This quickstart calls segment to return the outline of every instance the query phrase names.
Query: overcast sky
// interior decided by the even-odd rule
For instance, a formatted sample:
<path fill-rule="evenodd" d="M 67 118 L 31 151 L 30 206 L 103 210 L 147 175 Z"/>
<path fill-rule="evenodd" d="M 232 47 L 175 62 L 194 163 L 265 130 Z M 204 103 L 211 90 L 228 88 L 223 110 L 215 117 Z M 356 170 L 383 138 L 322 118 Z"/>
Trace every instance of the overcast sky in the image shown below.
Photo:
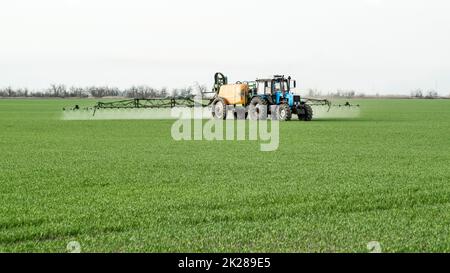
<path fill-rule="evenodd" d="M 434 89 L 445 95 L 450 94 L 450 1 L 440 0 L 312 0 L 307 1 L 283 0 L 272 1 L 256 0 L 155 0 L 0 0 L 0 86 L 43 88 L 52 83 L 63 83 L 67 85 L 106 85 L 124 87 L 139 84 L 170 88 L 187 86 L 197 81 L 211 86 L 214 72 L 223 71 L 231 81 L 248 80 L 273 74 L 289 74 L 296 78 L 301 89 L 315 88 L 325 91 L 340 89 L 353 89 L 369 93 L 409 93 L 413 88 Z"/>

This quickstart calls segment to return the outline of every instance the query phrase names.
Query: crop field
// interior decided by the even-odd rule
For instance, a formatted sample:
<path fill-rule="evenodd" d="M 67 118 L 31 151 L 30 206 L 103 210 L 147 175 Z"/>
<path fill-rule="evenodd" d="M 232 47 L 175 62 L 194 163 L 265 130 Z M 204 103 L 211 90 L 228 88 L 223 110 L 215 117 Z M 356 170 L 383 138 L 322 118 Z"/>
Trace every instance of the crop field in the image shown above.
<path fill-rule="evenodd" d="M 359 117 L 318 119 L 311 122 L 292 121 L 280 123 L 280 144 L 275 152 L 260 152 L 258 141 L 174 141 L 171 136 L 172 120 L 61 120 L 61 107 L 78 103 L 82 106 L 94 105 L 94 100 L 72 100 L 6 99 L 0 102 L 0 252 L 66 252 L 68 241 L 80 242 L 82 252 L 369 252 L 367 244 L 372 241 L 380 242 L 382 252 L 419 252 L 450 251 L 450 100 L 419 100 L 371 99 L 351 101 L 362 105 Z"/>

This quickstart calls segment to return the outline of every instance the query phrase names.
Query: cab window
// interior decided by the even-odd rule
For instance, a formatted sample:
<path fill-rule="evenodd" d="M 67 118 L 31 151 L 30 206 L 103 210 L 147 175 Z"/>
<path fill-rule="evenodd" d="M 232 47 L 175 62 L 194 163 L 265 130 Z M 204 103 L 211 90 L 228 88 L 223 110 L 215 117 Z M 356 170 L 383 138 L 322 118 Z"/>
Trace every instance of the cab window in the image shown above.
<path fill-rule="evenodd" d="M 285 81 L 278 81 L 274 83 L 274 90 L 277 91 L 288 91 L 288 89 L 287 82 Z"/>

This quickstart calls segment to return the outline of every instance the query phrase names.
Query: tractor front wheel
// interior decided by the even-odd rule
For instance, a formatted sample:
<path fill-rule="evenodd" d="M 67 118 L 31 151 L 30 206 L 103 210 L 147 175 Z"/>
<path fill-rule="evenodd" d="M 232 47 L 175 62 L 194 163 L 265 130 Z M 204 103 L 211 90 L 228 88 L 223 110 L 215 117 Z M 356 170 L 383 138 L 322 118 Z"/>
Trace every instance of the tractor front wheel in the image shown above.
<path fill-rule="evenodd" d="M 291 110 L 289 106 L 289 105 L 284 103 L 284 104 L 279 105 L 277 110 L 278 119 L 281 121 L 287 121 L 291 120 L 292 114 L 291 115 Z"/>
<path fill-rule="evenodd" d="M 266 100 L 260 97 L 255 97 L 250 101 L 248 113 L 249 111 L 249 119 L 254 120 L 263 120 L 267 118 L 268 111 L 267 102 Z"/>
<path fill-rule="evenodd" d="M 297 110 L 298 118 L 299 120 L 304 121 L 311 121 L 313 116 L 313 110 L 311 106 L 307 104 L 302 104 Z"/>
<path fill-rule="evenodd" d="M 216 119 L 220 119 L 225 120 L 227 115 L 226 105 L 223 99 L 219 98 L 218 98 L 213 102 L 212 109 L 212 116 Z"/>

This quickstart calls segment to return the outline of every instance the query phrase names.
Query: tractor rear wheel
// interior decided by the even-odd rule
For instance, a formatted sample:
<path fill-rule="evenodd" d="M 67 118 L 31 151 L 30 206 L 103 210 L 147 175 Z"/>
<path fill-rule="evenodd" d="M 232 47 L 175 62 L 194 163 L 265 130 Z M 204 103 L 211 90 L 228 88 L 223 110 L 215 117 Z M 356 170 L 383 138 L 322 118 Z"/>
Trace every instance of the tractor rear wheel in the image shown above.
<path fill-rule="evenodd" d="M 261 98 L 262 97 L 254 97 L 250 102 L 248 111 L 249 113 L 249 119 L 254 120 L 262 120 L 267 119 L 267 114 L 268 110 L 267 105 L 268 104 L 266 100 Z"/>
<path fill-rule="evenodd" d="M 225 120 L 227 115 L 226 105 L 223 99 L 221 98 L 216 98 L 213 103 L 212 106 L 212 116 L 216 119 L 221 119 Z"/>
<path fill-rule="evenodd" d="M 311 106 L 307 104 L 302 104 L 297 110 L 298 119 L 302 121 L 311 121 L 313 116 L 313 110 Z"/>
<path fill-rule="evenodd" d="M 291 110 L 288 104 L 284 103 L 278 106 L 277 112 L 278 120 L 283 121 L 287 121 L 291 120 L 292 115 Z"/>

